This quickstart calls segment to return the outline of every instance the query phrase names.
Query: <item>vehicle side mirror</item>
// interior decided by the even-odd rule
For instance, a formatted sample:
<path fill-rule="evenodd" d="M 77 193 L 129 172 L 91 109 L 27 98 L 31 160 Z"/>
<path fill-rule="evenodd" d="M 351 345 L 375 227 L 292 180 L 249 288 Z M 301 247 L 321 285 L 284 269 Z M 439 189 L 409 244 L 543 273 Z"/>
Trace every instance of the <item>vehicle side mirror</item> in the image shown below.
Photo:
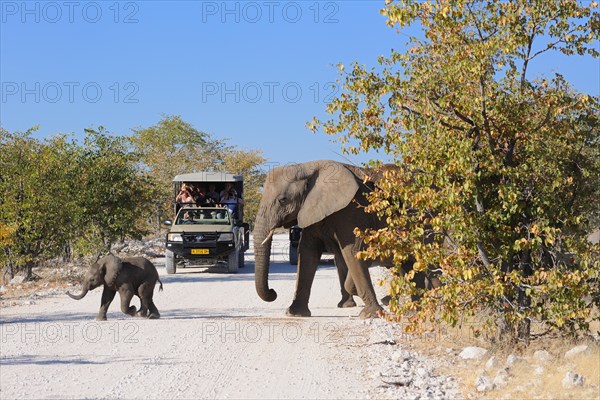
<path fill-rule="evenodd" d="M 172 221 L 167 219 L 168 220 L 166 220 L 162 223 L 167 226 L 171 226 L 172 225 Z"/>

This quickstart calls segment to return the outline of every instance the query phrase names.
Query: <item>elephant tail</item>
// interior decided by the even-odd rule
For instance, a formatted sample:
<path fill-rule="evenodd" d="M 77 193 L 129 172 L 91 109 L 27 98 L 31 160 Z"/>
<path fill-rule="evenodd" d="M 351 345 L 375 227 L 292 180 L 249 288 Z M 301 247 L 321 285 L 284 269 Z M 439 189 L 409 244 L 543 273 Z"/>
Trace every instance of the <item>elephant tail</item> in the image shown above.
<path fill-rule="evenodd" d="M 159 287 L 159 291 L 163 291 L 163 285 L 161 281 L 159 280 L 161 279 L 158 279 Z"/>

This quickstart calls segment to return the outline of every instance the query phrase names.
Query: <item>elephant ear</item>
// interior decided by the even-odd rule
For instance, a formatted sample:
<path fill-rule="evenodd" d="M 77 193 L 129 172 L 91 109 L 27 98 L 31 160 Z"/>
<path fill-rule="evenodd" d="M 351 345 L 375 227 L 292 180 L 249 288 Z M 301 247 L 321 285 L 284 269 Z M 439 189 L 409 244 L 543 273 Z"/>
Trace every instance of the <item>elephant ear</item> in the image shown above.
<path fill-rule="evenodd" d="M 320 166 L 309 180 L 307 189 L 308 193 L 300 210 L 297 218 L 298 224 L 301 228 L 305 228 L 318 222 L 330 215 L 344 208 L 351 202 L 359 188 L 357 180 L 357 176 L 342 164 L 335 162 L 324 162 Z"/>
<path fill-rule="evenodd" d="M 113 255 L 105 256 L 101 261 L 101 267 L 105 269 L 105 276 L 104 280 L 109 287 L 114 286 L 115 283 L 119 275 L 122 270 L 123 264 L 120 258 Z"/>

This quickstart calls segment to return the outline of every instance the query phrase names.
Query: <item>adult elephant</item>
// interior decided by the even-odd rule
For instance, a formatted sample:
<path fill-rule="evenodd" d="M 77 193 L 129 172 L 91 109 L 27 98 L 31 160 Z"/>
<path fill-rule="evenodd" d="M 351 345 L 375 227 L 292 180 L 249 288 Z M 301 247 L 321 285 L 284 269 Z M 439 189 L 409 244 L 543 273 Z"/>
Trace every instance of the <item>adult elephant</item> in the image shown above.
<path fill-rule="evenodd" d="M 265 301 L 274 301 L 278 295 L 268 284 L 269 264 L 273 231 L 279 227 L 290 227 L 296 224 L 304 229 L 298 247 L 298 261 L 297 284 L 294 299 L 286 313 L 291 316 L 311 316 L 308 303 L 315 274 L 321 255 L 326 248 L 334 253 L 342 287 L 343 301 L 352 301 L 351 294 L 357 294 L 366 304 L 360 313 L 360 318 L 375 318 L 382 309 L 377 300 L 368 269 L 370 261 L 358 260 L 354 255 L 363 248 L 363 242 L 354 235 L 354 229 L 379 228 L 384 225 L 376 216 L 365 212 L 364 207 L 367 203 L 366 195 L 372 190 L 372 185 L 366 184 L 366 174 L 361 168 L 328 160 L 322 160 L 274 168 L 267 176 L 254 228 L 255 262 L 255 282 L 258 295 Z M 344 270 L 349 272 L 350 279 L 345 279 Z"/>
<path fill-rule="evenodd" d="M 82 292 L 78 295 L 74 295 L 68 292 L 66 293 L 73 299 L 80 300 L 86 295 L 88 291 L 103 286 L 100 309 L 96 319 L 105 321 L 108 308 L 118 291 L 121 299 L 121 312 L 131 316 L 136 316 L 136 306 L 129 305 L 134 295 L 138 296 L 142 302 L 137 315 L 154 319 L 160 318 L 160 314 L 153 301 L 153 294 L 156 283 L 160 283 L 160 290 L 162 290 L 162 283 L 159 278 L 158 272 L 152 262 L 143 257 L 134 257 L 120 258 L 113 255 L 109 255 L 99 259 L 89 267 L 82 283 Z"/>

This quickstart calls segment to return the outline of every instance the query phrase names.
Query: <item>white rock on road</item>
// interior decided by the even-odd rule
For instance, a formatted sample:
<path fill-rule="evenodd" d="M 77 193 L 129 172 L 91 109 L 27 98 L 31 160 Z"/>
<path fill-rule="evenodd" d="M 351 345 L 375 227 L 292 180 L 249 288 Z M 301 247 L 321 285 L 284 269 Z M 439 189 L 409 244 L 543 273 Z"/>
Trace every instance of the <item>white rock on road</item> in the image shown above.
<path fill-rule="evenodd" d="M 64 295 L 37 299 L 34 304 L 2 308 L 0 316 L 0 398 L 116 398 L 139 399 L 180 398 L 341 398 L 457 397 L 454 380 L 427 374 L 437 363 L 411 352 L 407 360 L 412 368 L 399 370 L 408 381 L 419 382 L 419 387 L 392 385 L 382 386 L 381 371 L 387 370 L 386 362 L 404 360 L 402 345 L 388 341 L 390 325 L 381 320 L 367 324 L 357 318 L 360 308 L 337 309 L 340 296 L 338 279 L 334 264 L 323 264 L 316 273 L 310 305 L 313 318 L 288 318 L 283 313 L 291 302 L 295 286 L 296 268 L 285 261 L 287 235 L 276 235 L 274 242 L 270 284 L 278 293 L 277 301 L 265 303 L 255 294 L 252 249 L 247 254 L 247 266 L 235 275 L 183 268 L 175 275 L 165 275 L 164 259 L 154 259 L 164 285 L 164 292 L 155 291 L 154 299 L 162 319 L 152 320 L 128 317 L 120 312 L 118 295 L 110 306 L 107 322 L 96 322 L 94 318 L 99 309 L 101 289 L 96 289 L 78 302 Z"/>

